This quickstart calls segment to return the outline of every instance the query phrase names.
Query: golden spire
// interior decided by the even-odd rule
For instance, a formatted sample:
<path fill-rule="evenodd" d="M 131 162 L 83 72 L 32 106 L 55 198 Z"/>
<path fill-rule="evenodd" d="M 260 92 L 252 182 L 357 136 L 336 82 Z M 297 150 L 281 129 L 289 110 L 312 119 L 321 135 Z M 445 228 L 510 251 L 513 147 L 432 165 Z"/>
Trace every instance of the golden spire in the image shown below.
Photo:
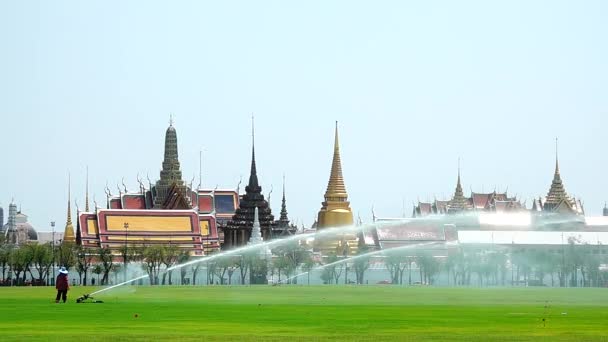
<path fill-rule="evenodd" d="M 335 134 L 334 151 L 331 171 L 327 189 L 325 195 L 326 200 L 339 200 L 346 201 L 347 195 L 342 172 L 340 152 L 339 143 L 338 126 L 338 122 L 336 120 Z"/>
<path fill-rule="evenodd" d="M 63 241 L 65 243 L 71 243 L 75 242 L 74 228 L 72 223 L 71 216 L 71 182 L 70 175 L 68 175 L 68 194 L 67 213 L 67 217 L 66 224 L 64 232 Z"/>
<path fill-rule="evenodd" d="M 338 124 L 336 121 L 335 135 L 334 152 L 330 177 L 325 195 L 325 200 L 319 213 L 318 218 L 318 228 L 353 225 L 353 216 L 344 182 L 342 171 L 339 145 L 338 128 Z"/>

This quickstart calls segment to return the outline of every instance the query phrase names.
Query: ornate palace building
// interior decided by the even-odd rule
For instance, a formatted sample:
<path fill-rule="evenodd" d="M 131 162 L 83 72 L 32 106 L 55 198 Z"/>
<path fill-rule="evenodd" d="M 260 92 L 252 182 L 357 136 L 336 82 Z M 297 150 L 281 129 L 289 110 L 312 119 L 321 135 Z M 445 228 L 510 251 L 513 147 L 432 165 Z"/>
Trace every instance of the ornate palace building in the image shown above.
<path fill-rule="evenodd" d="M 177 131 L 172 122 L 166 131 L 164 156 L 160 178 L 154 185 L 149 181 L 147 186 L 139 179 L 139 190 L 134 192 L 119 188 L 118 195 L 113 195 L 106 187 L 107 203 L 105 209 L 95 208 L 91 211 L 88 205 L 88 193 L 85 210 L 78 214 L 76 238 L 85 247 L 106 247 L 115 249 L 125 245 L 150 245 L 157 244 L 172 245 L 189 250 L 197 256 L 219 250 L 222 238 L 219 227 L 231 218 L 239 204 L 239 197 L 236 190 L 194 189 L 192 185 L 183 182 L 178 155 Z"/>
<path fill-rule="evenodd" d="M 608 231 L 608 220 L 603 218 L 585 217 L 582 202 L 568 195 L 561 177 L 557 156 L 551 185 L 545 198 L 534 199 L 531 208 L 527 208 L 515 197 L 511 197 L 504 193 L 471 193 L 470 197 L 464 196 L 459 171 L 455 193 L 449 201 L 419 202 L 414 207 L 412 218 L 373 218 L 378 224 L 366 234 L 365 242 L 374 248 L 389 248 L 406 245 L 419 244 L 427 244 L 436 256 L 446 256 L 451 245 L 449 242 L 470 243 L 504 244 L 509 239 L 515 245 L 543 245 L 543 238 L 555 245 L 562 233 L 562 243 L 568 243 L 568 238 L 575 238 L 580 235 L 585 241 L 597 233 L 601 235 Z"/>
<path fill-rule="evenodd" d="M 252 156 L 249 182 L 242 197 L 238 195 L 238 190 L 214 189 L 195 188 L 183 180 L 178 155 L 178 143 L 176 129 L 171 122 L 165 133 L 164 156 L 159 180 L 154 184 L 149 180 L 147 185 L 138 178 L 139 189 L 135 191 L 128 191 L 126 186 L 118 187 L 118 194 L 113 195 L 106 186 L 106 208 L 89 208 L 88 193 L 88 184 L 84 211 L 78 213 L 76 232 L 72 226 L 69 201 L 65 236 L 86 247 L 105 247 L 116 249 L 126 245 L 140 246 L 157 244 L 172 245 L 191 251 L 195 255 L 202 255 L 215 252 L 223 248 L 230 248 L 247 244 L 250 238 L 254 220 L 254 210 L 258 209 L 262 235 L 265 240 L 287 235 L 295 234 L 296 227 L 290 224 L 287 213 L 284 189 L 280 219 L 275 221 L 268 203 L 262 194 L 262 189 L 258 181 L 255 158 L 255 147 L 252 145 Z"/>

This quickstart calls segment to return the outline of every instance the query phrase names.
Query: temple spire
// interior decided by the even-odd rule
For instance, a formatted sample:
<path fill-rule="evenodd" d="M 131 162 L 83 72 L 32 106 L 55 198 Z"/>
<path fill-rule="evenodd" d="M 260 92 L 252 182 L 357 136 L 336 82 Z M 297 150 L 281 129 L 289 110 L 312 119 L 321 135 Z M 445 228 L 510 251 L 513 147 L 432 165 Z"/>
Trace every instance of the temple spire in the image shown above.
<path fill-rule="evenodd" d="M 259 212 L 258 207 L 255 207 L 254 212 L 254 218 L 252 230 L 251 237 L 248 243 L 249 244 L 258 244 L 263 242 L 262 234 L 261 231 L 261 227 L 259 219 Z"/>
<path fill-rule="evenodd" d="M 454 209 L 461 210 L 466 208 L 467 206 L 467 200 L 464 195 L 461 182 L 461 175 L 460 158 L 458 158 L 458 172 L 457 183 L 453 197 L 451 201 L 450 202 L 450 207 Z"/>
<path fill-rule="evenodd" d="M 180 164 L 178 156 L 178 145 L 176 129 L 173 125 L 173 120 L 171 115 L 170 124 L 166 131 L 164 149 L 164 158 L 162 164 L 162 168 L 160 172 L 160 178 L 157 182 L 155 187 L 156 193 L 154 200 L 154 208 L 159 209 L 167 209 L 166 204 L 168 197 L 177 194 L 188 199 L 186 187 L 182 178 L 182 173 L 180 169 Z M 168 193 L 172 188 L 173 194 Z"/>
<path fill-rule="evenodd" d="M 339 140 L 338 123 L 336 120 L 334 143 L 334 150 L 331 170 L 326 192 L 324 196 L 324 201 L 318 215 L 317 226 L 318 229 L 333 227 L 352 225 L 354 221 L 353 214 L 348 201 L 348 196 L 345 185 L 342 171 Z"/>
<path fill-rule="evenodd" d="M 251 167 L 250 171 L 250 175 L 248 187 L 251 191 L 256 191 L 257 188 L 261 192 L 258 179 L 257 172 L 255 157 L 255 133 L 254 120 L 254 116 L 252 113 L 251 120 L 251 130 L 252 148 Z"/>
<path fill-rule="evenodd" d="M 285 185 L 285 175 L 283 175 L 283 182 L 282 201 L 281 210 L 280 214 L 280 218 L 279 220 L 281 224 L 287 226 L 289 223 L 288 215 L 286 207 Z"/>
<path fill-rule="evenodd" d="M 71 214 L 71 178 L 69 174 L 68 176 L 68 195 L 67 212 L 66 225 L 64 231 L 63 242 L 66 243 L 71 243 L 75 242 L 74 228 L 72 223 Z"/>
<path fill-rule="evenodd" d="M 560 207 L 565 208 L 561 205 L 564 204 L 568 211 L 574 211 L 576 203 L 574 199 L 568 196 L 562 181 L 559 168 L 558 151 L 558 140 L 556 137 L 555 144 L 555 169 L 553 178 L 551 186 L 547 195 L 543 209 L 546 211 L 555 211 L 559 210 L 563 211 Z"/>
<path fill-rule="evenodd" d="M 327 189 L 325 195 L 326 200 L 331 199 L 335 200 L 340 199 L 346 202 L 347 196 L 342 170 L 339 142 L 338 123 L 336 120 L 335 132 L 334 151 L 331 170 Z"/>
<path fill-rule="evenodd" d="M 555 174 L 554 179 L 555 177 L 555 176 L 559 176 L 559 169 L 558 152 L 558 139 L 556 136 L 555 141 Z"/>
<path fill-rule="evenodd" d="M 85 198 L 85 212 L 89 212 L 89 178 L 88 165 L 86 168 L 86 188 L 85 193 L 86 191 Z"/>

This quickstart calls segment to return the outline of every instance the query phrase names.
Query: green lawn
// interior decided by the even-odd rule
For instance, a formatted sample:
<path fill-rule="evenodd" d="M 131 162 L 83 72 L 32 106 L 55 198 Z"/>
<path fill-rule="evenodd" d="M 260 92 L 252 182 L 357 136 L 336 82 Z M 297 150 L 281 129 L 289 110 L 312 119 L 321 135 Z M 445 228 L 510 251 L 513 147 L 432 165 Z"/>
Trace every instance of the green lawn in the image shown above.
<path fill-rule="evenodd" d="M 50 288 L 0 288 L 0 337 L 2 341 L 13 340 L 113 340 L 143 341 L 163 339 L 181 340 L 244 341 L 345 340 L 382 341 L 392 340 L 409 341 L 608 341 L 608 289 L 548 289 L 544 288 L 488 289 L 375 286 L 284 286 L 234 287 L 212 286 L 206 287 L 125 287 L 98 296 L 104 304 L 75 304 L 75 298 L 82 294 L 92 292 L 92 288 L 72 287 L 67 304 L 54 304 L 54 290 Z"/>

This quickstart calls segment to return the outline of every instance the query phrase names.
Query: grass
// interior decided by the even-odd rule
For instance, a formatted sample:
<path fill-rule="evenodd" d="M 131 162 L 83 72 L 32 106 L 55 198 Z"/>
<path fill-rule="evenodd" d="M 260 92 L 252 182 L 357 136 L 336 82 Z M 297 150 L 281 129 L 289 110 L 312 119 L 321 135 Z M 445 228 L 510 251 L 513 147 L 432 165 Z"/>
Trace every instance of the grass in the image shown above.
<path fill-rule="evenodd" d="M 54 290 L 42 287 L 0 288 L 0 336 L 3 341 L 16 340 L 146 341 L 164 339 L 202 341 L 305 341 L 335 340 L 390 341 L 608 341 L 608 289 L 558 289 L 536 288 L 494 289 L 370 286 L 284 286 L 234 287 L 213 286 L 209 287 L 126 287 L 98 295 L 104 304 L 76 304 L 75 300 L 79 295 L 92 292 L 93 288 L 72 287 L 67 304 L 54 304 Z"/>

